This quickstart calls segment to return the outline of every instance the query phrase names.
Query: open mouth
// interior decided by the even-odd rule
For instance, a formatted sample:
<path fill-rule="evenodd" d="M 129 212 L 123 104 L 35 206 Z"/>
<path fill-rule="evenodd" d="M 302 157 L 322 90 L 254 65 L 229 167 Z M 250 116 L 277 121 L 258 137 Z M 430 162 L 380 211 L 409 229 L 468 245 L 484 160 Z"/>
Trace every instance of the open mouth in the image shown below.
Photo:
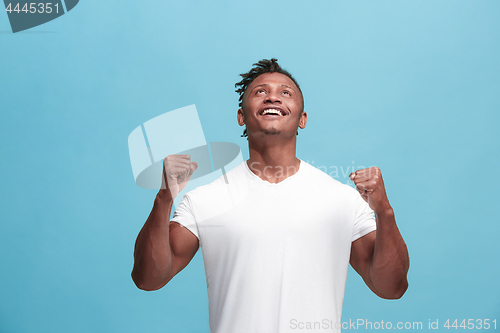
<path fill-rule="evenodd" d="M 285 116 L 286 114 L 282 109 L 276 108 L 267 108 L 263 110 L 260 113 L 261 116 Z"/>

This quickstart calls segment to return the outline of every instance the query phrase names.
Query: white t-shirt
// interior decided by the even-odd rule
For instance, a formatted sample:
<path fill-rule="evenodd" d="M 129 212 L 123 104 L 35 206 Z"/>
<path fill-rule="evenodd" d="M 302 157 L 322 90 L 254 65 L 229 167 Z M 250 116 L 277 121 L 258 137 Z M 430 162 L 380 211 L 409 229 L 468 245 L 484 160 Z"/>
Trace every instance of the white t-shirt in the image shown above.
<path fill-rule="evenodd" d="M 325 173 L 301 160 L 299 171 L 277 184 L 266 182 L 252 172 L 244 162 L 213 183 L 200 187 L 186 194 L 175 212 L 171 221 L 177 222 L 189 229 L 199 240 L 204 260 L 208 291 L 210 327 L 212 333 L 266 333 L 306 331 L 311 332 L 340 332 L 340 320 L 351 247 L 351 242 L 376 229 L 374 214 L 356 190 L 333 179 Z"/>

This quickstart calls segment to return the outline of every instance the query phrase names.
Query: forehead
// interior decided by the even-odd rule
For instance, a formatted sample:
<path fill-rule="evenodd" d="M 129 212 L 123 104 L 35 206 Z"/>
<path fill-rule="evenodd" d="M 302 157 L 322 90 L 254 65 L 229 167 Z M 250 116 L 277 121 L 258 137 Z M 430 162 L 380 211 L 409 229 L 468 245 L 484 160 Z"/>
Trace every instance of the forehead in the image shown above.
<path fill-rule="evenodd" d="M 255 87 L 259 85 L 267 84 L 274 85 L 284 85 L 288 86 L 297 91 L 299 90 L 293 81 L 287 76 L 283 74 L 279 73 L 265 73 L 260 75 L 248 86 L 247 90 L 251 91 Z"/>

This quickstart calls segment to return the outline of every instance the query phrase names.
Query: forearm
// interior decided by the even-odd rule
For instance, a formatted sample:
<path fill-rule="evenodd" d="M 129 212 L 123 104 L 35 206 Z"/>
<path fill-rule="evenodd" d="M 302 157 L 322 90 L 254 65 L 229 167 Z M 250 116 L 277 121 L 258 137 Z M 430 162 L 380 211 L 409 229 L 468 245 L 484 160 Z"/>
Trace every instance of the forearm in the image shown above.
<path fill-rule="evenodd" d="M 171 277 L 172 265 L 172 254 L 169 239 L 169 223 L 173 200 L 167 196 L 162 195 L 161 190 L 156 197 L 154 203 L 152 210 L 146 222 L 138 235 L 135 246 L 134 257 L 134 267 L 132 273 L 132 277 L 138 288 L 145 290 L 155 290 L 160 288 L 168 282 Z"/>
<path fill-rule="evenodd" d="M 409 267 L 409 258 L 406 245 L 397 227 L 393 210 L 390 208 L 380 213 L 376 214 L 377 230 L 373 254 L 370 267 L 370 279 L 377 291 L 382 297 L 392 299 L 401 297 L 408 287 L 407 274 Z"/>

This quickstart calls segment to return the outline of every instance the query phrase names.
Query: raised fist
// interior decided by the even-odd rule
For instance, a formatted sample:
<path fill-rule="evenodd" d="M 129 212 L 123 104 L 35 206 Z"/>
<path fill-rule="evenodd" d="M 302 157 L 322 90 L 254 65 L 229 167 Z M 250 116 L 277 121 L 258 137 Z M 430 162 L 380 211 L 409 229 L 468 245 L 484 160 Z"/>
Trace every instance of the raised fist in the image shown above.
<path fill-rule="evenodd" d="M 376 213 L 382 212 L 387 209 L 391 209 L 387 196 L 381 172 L 378 167 L 372 167 L 370 168 L 358 170 L 350 174 L 349 177 L 354 183 L 361 196 L 369 205 L 372 210 Z"/>
<path fill-rule="evenodd" d="M 185 188 L 193 173 L 198 167 L 198 163 L 190 161 L 190 155 L 168 155 L 163 161 L 162 189 L 170 193 L 172 200 Z"/>

